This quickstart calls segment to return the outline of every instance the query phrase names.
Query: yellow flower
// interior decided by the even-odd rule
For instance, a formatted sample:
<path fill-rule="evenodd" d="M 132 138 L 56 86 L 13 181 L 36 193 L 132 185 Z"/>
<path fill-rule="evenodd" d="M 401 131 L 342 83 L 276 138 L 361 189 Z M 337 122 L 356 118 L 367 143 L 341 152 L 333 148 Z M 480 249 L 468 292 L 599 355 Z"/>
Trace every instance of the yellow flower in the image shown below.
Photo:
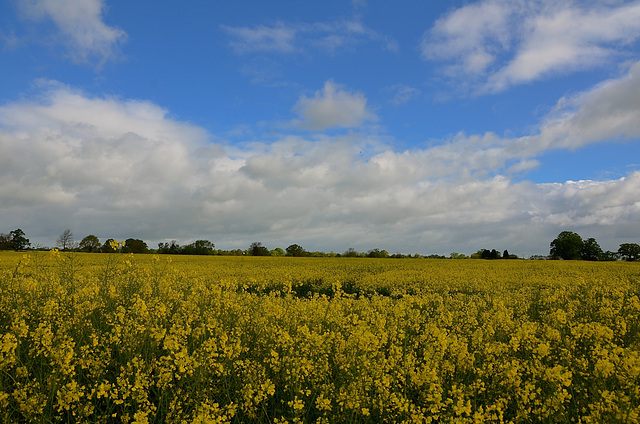
<path fill-rule="evenodd" d="M 295 412 L 302 411 L 300 410 L 304 409 L 304 401 L 296 396 L 295 396 L 293 401 L 289 401 L 288 404 L 288 406 L 293 408 Z"/>
<path fill-rule="evenodd" d="M 131 424 L 149 424 L 149 419 L 148 421 L 147 413 L 142 411 L 139 411 L 134 414 L 134 420 Z"/>

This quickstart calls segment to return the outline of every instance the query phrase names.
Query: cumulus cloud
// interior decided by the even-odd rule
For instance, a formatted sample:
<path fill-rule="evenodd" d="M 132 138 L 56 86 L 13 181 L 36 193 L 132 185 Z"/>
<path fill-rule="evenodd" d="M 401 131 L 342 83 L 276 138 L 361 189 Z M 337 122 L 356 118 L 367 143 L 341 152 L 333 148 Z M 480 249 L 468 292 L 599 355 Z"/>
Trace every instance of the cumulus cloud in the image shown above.
<path fill-rule="evenodd" d="M 105 8 L 103 0 L 30 0 L 18 3 L 25 16 L 37 21 L 48 19 L 52 21 L 60 32 L 73 60 L 80 62 L 87 62 L 96 58 L 100 64 L 113 58 L 120 44 L 126 40 L 127 36 L 123 30 L 106 25 L 103 20 L 103 15 Z"/>
<path fill-rule="evenodd" d="M 640 2 L 623 3 L 617 2 L 610 3 L 536 0 L 531 2 L 516 2 L 504 0 L 485 0 L 461 7 L 440 18 L 422 38 L 420 48 L 424 59 L 450 62 L 447 72 L 455 79 L 472 77 L 476 79 L 478 92 L 500 92 L 512 86 L 529 82 L 559 73 L 565 73 L 602 65 L 625 51 L 624 47 L 640 38 Z"/>
<path fill-rule="evenodd" d="M 361 126 L 366 120 L 375 120 L 376 116 L 367 107 L 367 98 L 361 93 L 347 91 L 329 79 L 325 84 L 322 91 L 317 91 L 312 99 L 303 95 L 292 109 L 301 116 L 302 120 L 299 125 L 303 128 L 313 130 L 322 130 L 330 128 L 339 127 L 347 128 Z"/>
<path fill-rule="evenodd" d="M 382 140 L 354 133 L 308 138 L 286 134 L 267 144 L 223 145 L 211 142 L 211 136 L 198 127 L 171 119 L 167 111 L 150 102 L 90 96 L 59 84 L 50 84 L 40 98 L 0 105 L 0 208 L 5 232 L 21 227 L 32 240 L 51 245 L 62 229 L 71 228 L 79 237 L 92 233 L 103 239 L 137 237 L 151 244 L 173 238 L 184 244 L 203 237 L 223 248 L 244 248 L 258 239 L 271 248 L 297 243 L 309 249 L 344 251 L 351 246 L 361 251 L 376 248 L 408 253 L 472 252 L 480 248 L 504 248 L 521 255 L 547 252 L 549 243 L 562 229 L 576 230 L 586 237 L 596 237 L 604 249 L 615 249 L 619 243 L 640 238 L 640 171 L 615 180 L 562 182 L 547 184 L 513 181 L 507 168 L 526 169 L 536 162 L 535 156 L 552 145 L 533 145 L 532 139 L 504 139 L 494 134 L 457 136 L 438 145 L 407 151 L 396 151 Z M 592 103 L 599 99 L 603 113 L 620 114 L 601 100 L 628 89 L 630 76 L 608 83 L 568 101 L 575 116 L 591 113 Z M 330 82 L 327 88 L 308 102 L 322 104 L 329 91 L 334 98 L 342 91 Z M 562 115 L 541 123 L 540 139 L 552 119 L 568 119 Z M 612 126 L 608 136 L 627 127 Z M 336 123 L 334 117 L 321 122 Z"/>

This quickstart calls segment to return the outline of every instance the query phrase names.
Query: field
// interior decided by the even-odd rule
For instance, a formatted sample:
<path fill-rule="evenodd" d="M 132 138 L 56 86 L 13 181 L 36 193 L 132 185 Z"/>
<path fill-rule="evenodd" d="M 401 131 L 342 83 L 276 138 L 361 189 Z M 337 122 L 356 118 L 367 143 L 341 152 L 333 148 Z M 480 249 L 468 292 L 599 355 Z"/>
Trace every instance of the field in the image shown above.
<path fill-rule="evenodd" d="M 499 261 L 414 259 L 209 257 L 40 252 L 0 254 L 0 422 L 179 423 L 379 423 L 635 423 L 640 421 L 640 263 L 506 260 Z"/>

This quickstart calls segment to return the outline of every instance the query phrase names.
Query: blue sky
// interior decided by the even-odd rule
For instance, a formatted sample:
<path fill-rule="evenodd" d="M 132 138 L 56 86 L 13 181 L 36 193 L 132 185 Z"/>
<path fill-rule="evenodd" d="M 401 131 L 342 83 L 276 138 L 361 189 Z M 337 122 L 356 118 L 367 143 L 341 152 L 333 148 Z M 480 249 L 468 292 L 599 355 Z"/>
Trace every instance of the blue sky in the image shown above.
<path fill-rule="evenodd" d="M 101 238 L 141 238 L 150 245 L 174 239 L 183 244 L 205 237 L 221 248 L 247 247 L 254 240 L 273 248 L 297 243 L 310 250 L 382 249 L 407 253 L 471 253 L 484 247 L 525 255 L 546 254 L 551 240 L 564 229 L 597 239 L 604 250 L 617 250 L 620 243 L 640 241 L 640 1 L 408 1 L 401 3 L 364 1 L 294 2 L 171 2 L 76 0 L 0 1 L 0 209 L 3 233 L 21 227 L 32 241 L 49 247 L 66 227 L 79 239 L 91 233 Z"/>

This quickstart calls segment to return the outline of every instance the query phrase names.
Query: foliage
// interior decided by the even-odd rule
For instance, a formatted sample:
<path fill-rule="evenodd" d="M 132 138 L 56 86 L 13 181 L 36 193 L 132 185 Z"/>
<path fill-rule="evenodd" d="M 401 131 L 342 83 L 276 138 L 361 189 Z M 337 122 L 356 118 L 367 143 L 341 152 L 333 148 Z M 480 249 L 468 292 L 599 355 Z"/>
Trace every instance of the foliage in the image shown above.
<path fill-rule="evenodd" d="M 481 258 L 484 259 L 500 259 L 501 257 L 499 252 L 495 249 L 492 249 L 490 252 L 488 249 L 484 249 L 481 253 Z"/>
<path fill-rule="evenodd" d="M 264 246 L 263 246 L 261 242 L 254 242 L 250 245 L 249 249 L 249 253 L 253 256 L 270 256 L 269 250 Z"/>
<path fill-rule="evenodd" d="M 270 257 L 250 257 L 62 254 L 56 251 L 46 254 L 1 253 L 0 263 L 0 422 L 116 422 L 371 423 L 375 422 L 608 423 L 638 422 L 640 415 L 640 295 L 638 264 L 623 262 L 477 261 L 405 261 L 342 259 L 303 259 L 291 261 Z M 116 251 L 125 243 L 112 241 Z"/>
<path fill-rule="evenodd" d="M 27 240 L 25 233 L 19 228 L 10 232 L 12 249 L 18 251 L 27 249 L 31 244 L 28 238 Z"/>
<path fill-rule="evenodd" d="M 357 257 L 361 255 L 353 248 L 348 248 L 348 250 L 344 252 L 342 256 L 347 257 Z"/>
<path fill-rule="evenodd" d="M 82 251 L 91 253 L 92 252 L 96 252 L 101 248 L 100 243 L 98 237 L 94 235 L 89 235 L 84 237 L 79 244 L 78 248 Z"/>
<path fill-rule="evenodd" d="M 147 245 L 143 240 L 130 238 L 126 240 L 123 249 L 123 253 L 147 253 L 149 249 Z"/>
<path fill-rule="evenodd" d="M 583 242 L 582 252 L 581 257 L 583 260 L 596 261 L 603 259 L 603 252 L 601 248 L 597 242 L 594 238 L 589 238 Z"/>
<path fill-rule="evenodd" d="M 286 251 L 287 256 L 301 257 L 306 255 L 307 253 L 300 245 L 296 244 L 292 244 L 285 249 Z"/>
<path fill-rule="evenodd" d="M 11 250 L 12 248 L 12 238 L 10 234 L 8 234 L 0 233 L 0 251 L 3 250 Z"/>
<path fill-rule="evenodd" d="M 582 259 L 583 241 L 580 235 L 574 232 L 568 231 L 562 231 L 550 244 L 550 255 L 552 259 L 575 260 Z"/>
<path fill-rule="evenodd" d="M 196 241 L 183 247 L 181 253 L 185 254 L 206 255 L 212 254 L 214 249 L 214 244 L 207 240 L 196 240 Z"/>
<path fill-rule="evenodd" d="M 637 261 L 640 257 L 640 245 L 633 243 L 625 243 L 620 245 L 618 253 L 622 258 L 628 261 Z"/>
<path fill-rule="evenodd" d="M 385 250 L 381 250 L 377 248 L 371 250 L 367 252 L 367 257 L 372 258 L 387 258 L 389 257 L 389 253 Z"/>
<path fill-rule="evenodd" d="M 599 260 L 606 261 L 615 261 L 619 259 L 619 254 L 616 252 L 609 251 L 605 251 L 601 256 L 601 259 Z"/>
<path fill-rule="evenodd" d="M 101 248 L 101 252 L 104 253 L 112 253 L 118 251 L 119 247 L 121 247 L 117 244 L 113 238 L 108 238 L 104 243 Z"/>
<path fill-rule="evenodd" d="M 157 253 L 164 254 L 178 254 L 182 253 L 182 249 L 178 243 L 174 240 L 172 240 L 171 243 L 159 243 L 158 246 Z"/>

